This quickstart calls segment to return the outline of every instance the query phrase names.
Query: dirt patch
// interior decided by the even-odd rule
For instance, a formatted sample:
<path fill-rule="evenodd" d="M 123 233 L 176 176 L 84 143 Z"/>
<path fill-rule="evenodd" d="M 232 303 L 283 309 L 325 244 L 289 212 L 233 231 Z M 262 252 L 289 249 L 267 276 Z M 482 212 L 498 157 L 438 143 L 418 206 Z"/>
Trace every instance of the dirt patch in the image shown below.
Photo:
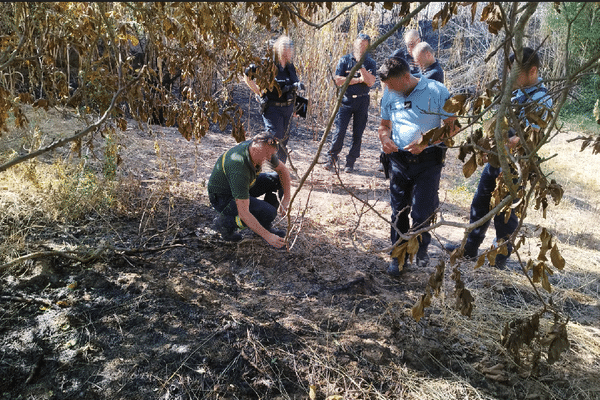
<path fill-rule="evenodd" d="M 519 312 L 527 314 L 538 306 L 533 290 L 517 281 L 516 261 L 511 261 L 512 270 L 498 271 L 488 266 L 475 270 L 465 264 L 462 277 L 477 298 L 472 320 L 454 310 L 452 281 L 447 278 L 442 293 L 416 324 L 410 310 L 423 293 L 428 279 L 438 261 L 448 261 L 443 246 L 461 241 L 462 232 L 445 227 L 435 232 L 430 266 L 409 269 L 397 280 L 385 274 L 390 228 L 381 217 L 390 218 L 388 182 L 378 170 L 377 112 L 373 106 L 355 173 L 336 176 L 317 165 L 292 206 L 289 250 L 276 250 L 250 232 L 244 232 L 244 240 L 236 244 L 224 243 L 210 227 L 215 214 L 207 201 L 205 185 L 216 158 L 235 143 L 230 136 L 213 131 L 198 144 L 187 142 L 174 128 L 154 127 L 144 132 L 131 124 L 122 141 L 123 174 L 137 184 L 144 211 L 133 215 L 89 215 L 80 224 L 36 226 L 27 235 L 29 253 L 45 248 L 62 249 L 110 245 L 112 250 L 90 264 L 53 256 L 30 260 L 3 271 L 0 281 L 0 399 L 307 399 L 312 391 L 317 399 L 491 398 L 548 399 L 596 399 L 599 388 L 594 377 L 600 364 L 597 351 L 600 333 L 594 326 L 600 314 L 593 290 L 598 290 L 598 253 L 588 249 L 594 268 L 583 271 L 585 291 L 575 292 L 573 281 L 555 277 L 556 293 L 578 332 L 567 355 L 553 365 L 543 362 L 536 376 L 527 375 L 530 369 L 507 363 L 499 342 L 500 326 Z M 443 214 L 448 221 L 465 221 L 475 178 L 463 179 L 459 162 L 450 149 L 440 192 Z M 289 144 L 296 172 L 295 188 L 315 156 L 322 131 L 315 132 L 313 122 L 300 120 Z M 254 106 L 246 123 L 253 130 L 262 127 Z M 68 124 L 60 114 L 49 114 L 48 120 L 61 127 Z M 499 375 L 486 374 L 484 370 L 503 364 Z M 372 210 L 348 194 L 347 190 L 371 204 Z M 288 219 L 280 219 L 276 225 L 288 228 Z M 242 87 L 238 96 L 249 95 Z"/>

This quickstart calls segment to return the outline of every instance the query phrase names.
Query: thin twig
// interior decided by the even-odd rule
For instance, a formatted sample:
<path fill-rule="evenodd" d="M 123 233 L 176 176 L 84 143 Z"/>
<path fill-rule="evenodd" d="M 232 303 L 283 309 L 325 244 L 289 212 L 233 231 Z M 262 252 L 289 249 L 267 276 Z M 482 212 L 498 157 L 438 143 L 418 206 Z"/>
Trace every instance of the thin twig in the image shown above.
<path fill-rule="evenodd" d="M 341 10 L 338 14 L 327 20 L 321 23 L 315 23 L 307 19 L 303 16 L 295 9 L 290 8 L 287 3 L 283 2 L 282 1 L 281 5 L 285 8 L 292 14 L 299 18 L 303 22 L 308 25 L 320 29 L 326 25 L 334 21 L 342 15 L 347 11 L 357 5 L 361 2 L 355 2 Z M 295 6 L 292 2 L 291 4 Z"/>
<path fill-rule="evenodd" d="M 43 305 L 49 307 L 56 307 L 58 306 L 54 305 L 52 301 L 44 299 L 38 298 L 18 296 L 14 296 L 2 295 L 4 296 L 0 296 L 0 300 L 3 301 L 10 301 L 30 303 L 35 303 Z"/>
<path fill-rule="evenodd" d="M 103 246 L 95 249 L 84 251 L 61 251 L 55 250 L 32 253 L 13 260 L 0 266 L 0 273 L 13 266 L 30 259 L 35 259 L 58 256 L 76 261 L 85 264 L 97 259 L 104 255 L 108 251 L 112 251 L 116 254 L 123 255 L 130 255 L 148 252 L 154 252 L 184 246 L 183 244 L 175 244 L 171 245 L 152 248 L 139 248 L 133 249 L 123 248 L 119 248 L 111 246 Z"/>
<path fill-rule="evenodd" d="M 109 107 L 98 121 L 72 136 L 61 140 L 56 141 L 48 146 L 31 153 L 21 156 L 19 156 L 8 162 L 0 166 L 0 173 L 11 167 L 50 151 L 56 148 L 61 147 L 70 142 L 74 141 L 99 128 L 106 120 L 116 105 L 117 100 L 123 92 L 129 89 L 133 84 L 139 80 L 146 70 L 146 66 L 144 66 L 137 77 L 132 80 L 125 86 L 119 89 L 112 99 Z"/>

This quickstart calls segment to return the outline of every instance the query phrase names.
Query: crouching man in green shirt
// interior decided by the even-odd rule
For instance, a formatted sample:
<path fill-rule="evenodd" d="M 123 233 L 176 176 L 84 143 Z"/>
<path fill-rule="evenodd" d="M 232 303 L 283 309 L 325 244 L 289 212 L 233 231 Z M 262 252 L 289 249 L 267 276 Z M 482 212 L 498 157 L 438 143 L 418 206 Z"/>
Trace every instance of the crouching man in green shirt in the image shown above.
<path fill-rule="evenodd" d="M 277 215 L 278 208 L 282 216 L 286 215 L 290 198 L 290 174 L 284 163 L 279 162 L 276 154 L 278 149 L 278 141 L 274 136 L 268 133 L 262 133 L 247 141 L 240 143 L 220 156 L 215 165 L 208 183 L 208 190 L 210 203 L 220 214 L 215 220 L 215 228 L 225 241 L 238 241 L 243 238 L 236 230 L 248 227 L 274 247 L 280 248 L 285 245 L 285 232 L 275 229 L 271 225 Z M 274 172 L 260 173 L 263 162 L 269 162 Z M 280 203 L 277 195 L 283 191 L 283 196 Z M 264 201 L 256 198 L 264 194 Z"/>

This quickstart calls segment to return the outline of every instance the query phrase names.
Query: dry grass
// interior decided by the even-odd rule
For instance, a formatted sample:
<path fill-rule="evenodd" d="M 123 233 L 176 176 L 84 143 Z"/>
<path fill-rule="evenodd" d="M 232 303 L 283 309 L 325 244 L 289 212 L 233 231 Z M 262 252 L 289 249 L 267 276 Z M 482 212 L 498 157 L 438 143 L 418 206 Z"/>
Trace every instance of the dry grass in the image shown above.
<path fill-rule="evenodd" d="M 362 276 L 378 288 L 379 294 L 360 295 L 351 308 L 337 306 L 333 297 L 330 304 L 315 303 L 313 316 L 287 312 L 277 323 L 298 335 L 304 349 L 300 352 L 285 346 L 266 346 L 249 337 L 247 344 L 267 366 L 275 358 L 293 366 L 299 382 L 307 381 L 316 386 L 317 398 L 370 399 L 488 399 L 511 397 L 511 388 L 526 384 L 539 398 L 560 399 L 577 388 L 577 399 L 596 399 L 600 389 L 594 378 L 600 365 L 600 331 L 595 327 L 600 311 L 598 306 L 600 266 L 597 194 L 599 182 L 591 167 L 598 159 L 589 152 L 579 153 L 576 145 L 565 143 L 566 135 L 548 146 L 548 154 L 560 153 L 548 163 L 565 187 L 565 199 L 558 207 L 551 206 L 546 219 L 541 219 L 539 211 L 531 210 L 525 230 L 532 236 L 521 250 L 522 256 L 537 256 L 538 247 L 532 232 L 537 224 L 544 224 L 553 232 L 568 266 L 551 277 L 553 303 L 571 317 L 567 328 L 572 347 L 553 365 L 544 364 L 542 373 L 567 383 L 560 387 L 543 379 L 527 378 L 528 364 L 518 367 L 511 363 L 499 341 L 502 326 L 513 318 L 530 316 L 541 309 L 541 303 L 525 276 L 516 270 L 500 271 L 486 265 L 475 271 L 470 263 L 461 266 L 463 281 L 476 300 L 472 318 L 465 317 L 453 308 L 454 283 L 447 272 L 441 296 L 434 299 L 422 322 L 412 321 L 410 308 L 423 292 L 423 281 L 416 280 L 399 285 L 380 275 L 387 259 L 380 251 L 388 245 L 388 229 L 385 221 L 346 192 L 336 177 L 316 166 L 293 208 L 290 253 L 296 263 L 290 266 L 290 271 L 299 270 L 306 276 L 333 285 Z M 233 144 L 233 138 L 208 135 L 198 149 L 169 132 L 147 137 L 130 137 L 123 149 L 130 173 L 124 174 L 110 188 L 104 187 L 101 193 L 109 193 L 144 226 L 162 200 L 177 197 L 206 203 L 204 182 L 215 158 L 221 150 Z M 81 195 L 85 185 L 72 185 L 77 165 L 37 163 L 34 180 L 27 176 L 27 166 L 15 168 L 1 175 L 0 218 L 3 227 L 13 226 L 13 232 L 4 231 L 1 253 L 6 260 L 26 250 L 27 233 L 72 212 L 73 208 L 58 207 L 69 199 L 74 204 L 90 201 L 86 212 L 105 211 L 97 197 Z M 356 175 L 341 174 L 339 179 L 359 197 L 370 202 L 381 215 L 388 219 L 387 182 L 374 174 L 379 148 L 371 126 L 365 136 L 364 149 Z M 444 174 L 441 195 L 449 220 L 465 221 L 476 178 L 460 178 L 460 163 L 451 149 Z M 260 241 L 249 240 L 237 247 L 236 257 L 246 260 L 243 269 L 250 278 L 245 284 L 247 291 L 272 284 L 263 265 L 271 255 Z M 316 141 L 291 141 L 298 172 L 303 173 L 315 155 Z M 503 389 L 481 389 L 486 379 L 483 370 L 504 362 L 503 374 L 509 379 Z M 436 241 L 458 243 L 463 233 L 447 226 L 435 231 Z M 416 347 L 421 347 L 421 356 L 429 361 L 426 369 L 437 373 L 428 374 L 414 368 Z M 541 321 L 541 332 L 549 331 L 552 323 L 547 314 Z M 573 174 L 574 168 L 589 168 L 589 173 Z M 332 329 L 337 320 L 343 322 L 344 329 Z M 551 296 L 538 287 L 545 302 Z M 158 179 L 143 175 L 152 169 Z M 448 259 L 438 251 L 434 259 Z M 96 186 L 103 187 L 102 181 L 91 180 Z M 290 301 L 282 296 L 280 307 Z M 431 267 L 418 276 L 425 278 Z M 524 360 L 532 354 L 524 350 Z M 280 371 L 269 369 L 275 377 Z"/>

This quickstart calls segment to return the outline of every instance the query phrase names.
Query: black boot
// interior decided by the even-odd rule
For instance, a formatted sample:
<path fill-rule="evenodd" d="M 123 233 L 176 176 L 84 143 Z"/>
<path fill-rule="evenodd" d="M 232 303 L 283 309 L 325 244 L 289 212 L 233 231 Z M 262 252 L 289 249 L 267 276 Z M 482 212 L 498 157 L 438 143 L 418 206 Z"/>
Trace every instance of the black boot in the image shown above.
<path fill-rule="evenodd" d="M 478 246 L 475 244 L 467 240 L 467 242 L 465 245 L 463 256 L 464 257 L 468 259 L 473 259 L 477 258 L 478 254 Z"/>
<path fill-rule="evenodd" d="M 324 167 L 325 170 L 330 171 L 335 171 L 338 169 L 337 164 L 337 160 L 330 158 L 327 162 Z"/>
<path fill-rule="evenodd" d="M 468 260 L 472 260 L 478 257 L 478 247 L 480 246 L 475 245 L 473 242 L 467 241 L 464 248 L 463 257 Z M 453 253 L 452 252 L 460 247 L 460 243 L 459 245 L 450 245 L 445 248 L 449 253 Z"/>
<path fill-rule="evenodd" d="M 507 253 L 506 255 L 498 253 L 496 256 L 495 261 L 495 267 L 501 269 L 505 269 L 506 267 L 507 261 L 510 256 L 512 252 L 512 243 L 508 242 L 507 245 Z M 505 240 L 501 239 L 500 240 L 496 238 L 493 242 L 493 246 L 496 247 L 498 246 L 498 242 L 501 242 Z"/>
<path fill-rule="evenodd" d="M 242 240 L 242 235 L 236 231 L 237 227 L 234 216 L 227 216 L 221 214 L 215 218 L 213 225 L 214 230 L 220 233 L 223 240 L 230 242 L 237 242 Z"/>
<path fill-rule="evenodd" d="M 428 265 L 429 261 L 429 256 L 427 250 L 427 246 L 420 246 L 416 255 L 416 261 L 418 266 L 421 267 L 425 267 Z"/>

